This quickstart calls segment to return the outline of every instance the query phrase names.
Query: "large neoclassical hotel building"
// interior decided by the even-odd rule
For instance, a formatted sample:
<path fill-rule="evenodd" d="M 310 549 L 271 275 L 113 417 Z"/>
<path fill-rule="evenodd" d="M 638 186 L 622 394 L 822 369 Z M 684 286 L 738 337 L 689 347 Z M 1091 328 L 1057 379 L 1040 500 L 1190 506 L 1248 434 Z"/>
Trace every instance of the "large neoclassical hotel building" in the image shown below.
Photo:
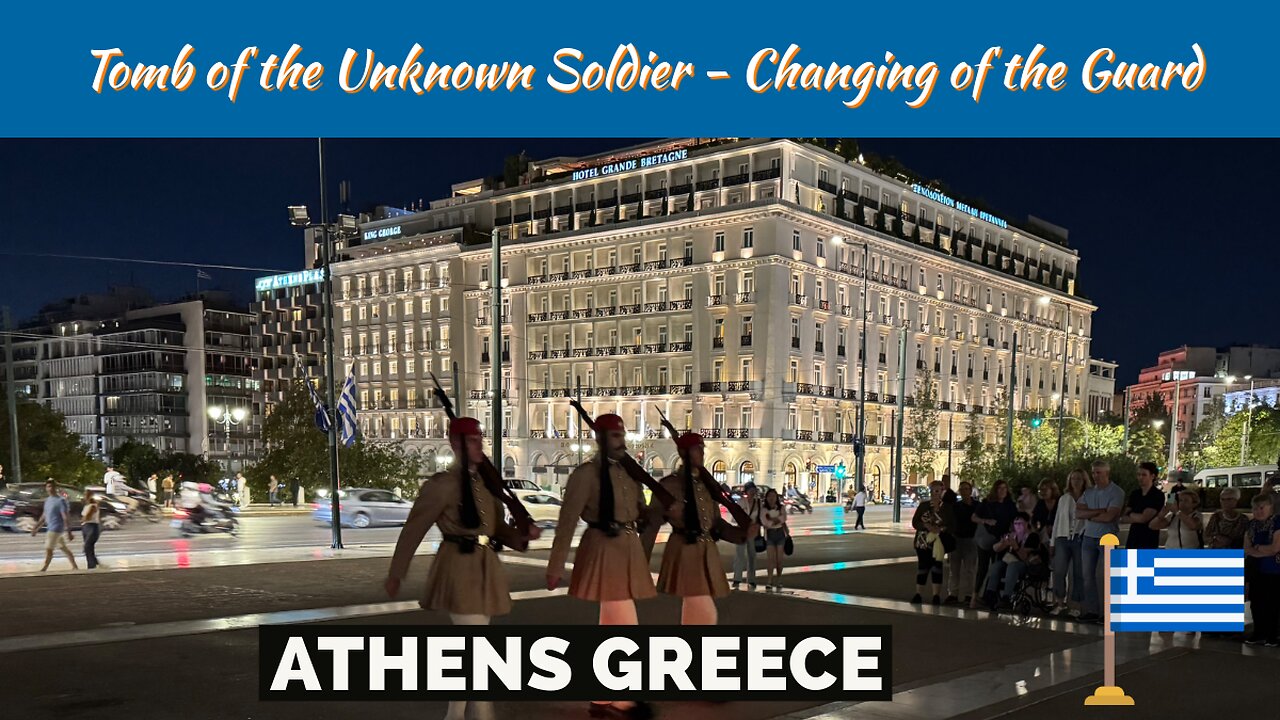
<path fill-rule="evenodd" d="M 470 414 L 488 419 L 493 401 L 503 402 L 503 466 L 507 472 L 555 489 L 590 448 L 567 398 L 578 390 L 591 413 L 619 413 L 635 436 L 633 448 L 656 475 L 676 464 L 675 445 L 661 436 L 657 406 L 680 428 L 698 430 L 708 438 L 706 466 L 731 484 L 754 481 L 825 494 L 843 464 L 853 476 L 863 286 L 867 286 L 866 479 L 874 493 L 888 489 L 899 386 L 899 342 L 905 325 L 907 416 L 917 373 L 928 368 L 936 379 L 941 410 L 935 474 L 943 471 L 978 413 L 986 443 L 1002 443 L 1004 429 L 996 410 L 1012 383 L 1017 407 L 1055 411 L 1064 388 L 1067 413 L 1080 415 L 1085 405 L 1093 304 L 1076 294 L 1079 256 L 1066 245 L 1066 231 L 1033 219 L 1018 226 L 927 188 L 884 175 L 811 144 L 765 139 L 659 141 L 598 156 L 533 161 L 517 184 L 477 181 L 456 184 L 452 196 L 415 211 L 386 209 L 360 217 L 359 233 L 345 240 L 334 273 L 341 355 L 360 372 L 361 427 L 368 438 L 398 440 L 447 463 L 443 415 L 431 395 L 433 371 Z M 501 242 L 501 358 L 490 358 L 491 231 Z M 1018 335 L 1017 379 L 1009 377 L 1014 333 Z M 502 373 L 500 399 L 491 393 L 491 372 Z"/>

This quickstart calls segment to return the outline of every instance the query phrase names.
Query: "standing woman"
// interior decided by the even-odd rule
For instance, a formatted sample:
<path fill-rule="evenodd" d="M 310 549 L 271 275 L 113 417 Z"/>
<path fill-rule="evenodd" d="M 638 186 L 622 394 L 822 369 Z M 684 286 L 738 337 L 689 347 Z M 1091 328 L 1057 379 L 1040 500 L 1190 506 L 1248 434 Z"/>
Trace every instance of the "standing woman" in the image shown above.
<path fill-rule="evenodd" d="M 398 539 L 384 588 L 390 597 L 396 597 L 411 561 L 423 539 L 433 525 L 440 527 L 443 541 L 430 568 L 421 605 L 424 609 L 447 611 L 454 625 L 488 625 L 492 616 L 509 614 L 511 605 L 508 583 L 495 547 L 499 543 L 521 550 L 540 534 L 535 526 L 526 538 L 507 523 L 502 502 L 491 493 L 476 470 L 485 459 L 480 424 L 473 418 L 459 417 L 449 423 L 449 437 L 456 461 L 452 467 L 431 477 L 423 485 Z M 464 701 L 449 702 L 446 720 L 464 720 L 468 703 Z M 495 717 L 492 702 L 472 702 L 478 720 L 491 720 Z"/>
<path fill-rule="evenodd" d="M 787 513 L 776 491 L 771 488 L 766 493 L 761 509 L 761 526 L 765 533 L 767 548 L 767 588 L 781 589 L 781 577 L 783 569 L 783 547 L 790 534 L 787 522 Z"/>
<path fill-rule="evenodd" d="M 1085 521 L 1076 517 L 1075 508 L 1086 490 L 1092 485 L 1088 475 L 1082 468 L 1070 471 L 1067 479 L 1065 496 L 1059 499 L 1055 513 L 1055 519 L 1050 537 L 1052 558 L 1052 585 L 1055 602 L 1054 614 L 1063 615 L 1071 611 L 1078 612 L 1083 596 L 1082 542 Z M 1068 600 L 1077 607 L 1069 609 Z"/>
<path fill-rule="evenodd" d="M 971 609 L 976 609 L 981 594 L 980 590 L 985 587 L 987 573 L 995 556 L 993 547 L 1009 530 L 1017 511 L 1007 481 L 999 480 L 993 485 L 991 493 L 987 497 L 978 507 L 973 516 L 973 520 L 977 524 L 976 543 L 978 551 L 975 585 L 975 592 L 970 604 Z"/>
<path fill-rule="evenodd" d="M 96 543 L 101 533 L 97 492 L 93 490 L 87 490 L 85 494 L 82 511 L 81 528 L 87 567 L 94 570 L 99 565 L 96 555 Z"/>
<path fill-rule="evenodd" d="M 911 600 L 912 604 L 921 604 L 927 578 L 931 582 L 933 591 L 932 605 L 940 605 L 943 579 L 943 563 L 946 552 L 942 534 L 952 529 L 951 506 L 944 501 L 947 488 L 941 481 L 934 481 L 930 486 L 930 497 L 928 502 L 918 505 L 913 516 L 912 525 L 916 531 L 914 546 L 918 560 L 916 580 L 916 593 Z"/>
<path fill-rule="evenodd" d="M 739 501 L 740 505 L 756 525 L 755 533 L 749 535 L 746 542 L 738 545 L 735 550 L 734 567 L 733 565 L 734 578 L 732 585 L 733 589 L 738 589 L 745 569 L 748 584 L 750 589 L 754 590 L 757 584 L 755 579 L 756 567 L 756 550 L 755 540 L 761 532 L 759 522 L 761 514 L 757 487 L 753 482 L 747 482 L 743 487 L 743 494 Z"/>
<path fill-rule="evenodd" d="M 1040 534 L 1042 542 L 1048 546 L 1053 536 L 1053 528 L 1056 523 L 1057 508 L 1060 495 L 1060 491 L 1056 482 L 1046 478 L 1038 485 L 1038 499 L 1031 514 L 1033 530 Z"/>

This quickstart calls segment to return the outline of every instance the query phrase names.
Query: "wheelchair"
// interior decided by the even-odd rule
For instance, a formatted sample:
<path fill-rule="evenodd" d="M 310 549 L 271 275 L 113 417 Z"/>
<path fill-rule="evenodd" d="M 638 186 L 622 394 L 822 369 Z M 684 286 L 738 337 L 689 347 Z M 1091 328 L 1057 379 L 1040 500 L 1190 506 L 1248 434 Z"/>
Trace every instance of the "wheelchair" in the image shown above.
<path fill-rule="evenodd" d="M 1043 561 L 1029 565 L 1015 587 L 1011 602 L 1013 612 L 1025 620 L 1033 613 L 1047 615 L 1055 608 L 1051 587 L 1051 569 L 1048 563 Z"/>

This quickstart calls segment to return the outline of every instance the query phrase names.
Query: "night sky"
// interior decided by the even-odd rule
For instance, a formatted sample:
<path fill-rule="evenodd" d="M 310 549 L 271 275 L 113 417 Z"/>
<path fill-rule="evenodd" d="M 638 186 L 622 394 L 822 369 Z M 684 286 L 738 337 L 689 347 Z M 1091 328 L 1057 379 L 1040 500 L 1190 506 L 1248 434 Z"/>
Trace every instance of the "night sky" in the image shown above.
<path fill-rule="evenodd" d="M 1081 254 L 1079 291 L 1100 307 L 1094 318 L 1093 356 L 1119 361 L 1122 384 L 1134 380 L 1139 369 L 1154 363 L 1157 352 L 1184 344 L 1280 344 L 1280 325 L 1275 314 L 1277 251 L 1270 200 L 1279 192 L 1280 141 L 989 140 L 863 140 L 862 151 L 894 156 L 923 176 L 942 180 L 959 195 L 981 199 L 1001 216 L 1017 222 L 1032 214 L 1070 230 L 1070 245 Z M 195 290 L 195 271 L 190 268 L 32 257 L 31 253 L 88 255 L 250 266 L 283 272 L 300 269 L 305 259 L 301 233 L 288 225 L 285 206 L 300 203 L 319 208 L 315 140 L 118 140 L 22 141 L 0 140 L 0 198 L 5 223 L 0 231 L 0 303 L 10 305 L 16 318 L 26 319 L 45 302 L 129 282 L 145 286 L 164 299 Z M 331 203 L 336 213 L 338 181 L 351 180 L 354 211 L 379 202 L 401 206 L 444 197 L 454 182 L 501 173 L 504 156 L 524 150 L 533 158 L 588 154 L 634 144 L 639 140 L 341 140 L 325 141 Z M 267 272 L 210 269 L 203 285 L 235 290 L 248 301 L 253 277 Z"/>

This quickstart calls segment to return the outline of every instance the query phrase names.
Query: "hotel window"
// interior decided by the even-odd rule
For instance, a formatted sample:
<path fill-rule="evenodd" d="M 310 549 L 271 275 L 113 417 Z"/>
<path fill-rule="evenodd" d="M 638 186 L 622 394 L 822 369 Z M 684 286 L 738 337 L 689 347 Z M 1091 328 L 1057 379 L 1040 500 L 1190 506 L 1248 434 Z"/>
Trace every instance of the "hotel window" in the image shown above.
<path fill-rule="evenodd" d="M 684 242 L 683 253 L 683 257 L 690 261 L 693 257 L 693 239 L 686 239 Z"/>
<path fill-rule="evenodd" d="M 380 304 L 375 304 L 371 306 L 371 319 L 380 319 Z"/>
<path fill-rule="evenodd" d="M 642 330 L 639 328 L 633 328 L 633 344 L 637 346 L 642 345 Z"/>
<path fill-rule="evenodd" d="M 823 382 L 823 367 L 820 363 L 813 366 L 813 383 L 821 386 Z"/>
<path fill-rule="evenodd" d="M 343 340 L 344 355 L 348 355 L 348 356 L 352 354 L 352 337 L 349 335 L 344 335 Z"/>
<path fill-rule="evenodd" d="M 713 252 L 724 252 L 725 248 L 725 236 L 724 232 L 716 232 L 714 235 L 714 243 Z"/>
<path fill-rule="evenodd" d="M 944 292 L 944 283 L 942 274 L 938 273 L 936 277 L 936 291 L 940 292 Z"/>
<path fill-rule="evenodd" d="M 787 423 L 787 430 L 795 430 L 797 422 L 797 410 L 795 407 L 791 407 L 788 412 Z"/>
<path fill-rule="evenodd" d="M 745 406 L 740 409 L 740 421 L 741 423 L 740 428 L 745 429 L 749 429 L 753 427 L 753 414 L 751 406 Z"/>
<path fill-rule="evenodd" d="M 665 262 L 668 257 L 668 248 L 665 242 L 658 245 L 658 260 L 661 262 Z"/>
<path fill-rule="evenodd" d="M 415 372 L 416 366 L 416 361 L 413 359 L 407 359 L 405 362 L 405 373 L 412 376 Z M 412 388 L 409 391 L 411 400 L 415 392 Z"/>
<path fill-rule="evenodd" d="M 686 323 L 684 326 L 684 342 L 688 343 L 692 343 L 693 335 L 693 325 Z"/>
<path fill-rule="evenodd" d="M 717 359 L 713 364 L 713 381 L 719 383 L 724 381 L 724 361 L 721 359 Z"/>
<path fill-rule="evenodd" d="M 379 360 L 373 363 L 373 376 L 380 376 L 382 364 Z"/>
<path fill-rule="evenodd" d="M 421 303 L 420 310 L 420 314 L 426 316 L 430 316 L 430 298 L 422 298 Z"/>
<path fill-rule="evenodd" d="M 794 360 L 791 360 L 789 365 L 788 382 L 794 383 L 798 382 L 798 361 Z"/>
<path fill-rule="evenodd" d="M 713 294 L 721 297 L 724 295 L 725 285 L 725 278 L 724 274 L 720 273 L 714 276 L 713 285 Z"/>
<path fill-rule="evenodd" d="M 408 318 L 412 315 L 413 309 L 413 304 L 412 300 L 404 300 L 403 303 L 403 317 Z"/>
<path fill-rule="evenodd" d="M 749 293 L 754 292 L 754 272 L 750 270 L 746 270 L 742 272 L 742 292 Z"/>
<path fill-rule="evenodd" d="M 753 228 L 747 228 L 743 230 L 742 239 L 742 249 L 749 249 L 753 247 L 754 237 L 754 232 Z"/>
<path fill-rule="evenodd" d="M 398 375 L 399 368 L 399 364 L 397 360 L 389 360 L 389 366 L 388 373 L 391 375 Z M 397 391 L 392 390 L 393 395 Z"/>
<path fill-rule="evenodd" d="M 358 309 L 358 317 L 361 322 L 367 320 L 367 314 L 368 307 L 365 305 L 360 305 Z"/>
<path fill-rule="evenodd" d="M 793 251 L 799 251 L 802 249 L 801 242 L 801 235 L 799 230 L 793 230 Z"/>
<path fill-rule="evenodd" d="M 446 324 L 439 327 L 439 342 L 441 351 L 450 349 L 449 327 Z"/>
<path fill-rule="evenodd" d="M 445 295 L 441 295 L 439 303 L 440 307 L 440 313 L 443 315 L 449 313 L 449 297 Z"/>
<path fill-rule="evenodd" d="M 480 269 L 480 282 L 483 284 L 488 283 L 489 279 L 489 269 L 488 265 L 482 265 Z"/>
<path fill-rule="evenodd" d="M 824 169 L 820 169 L 820 180 L 825 183 L 828 182 L 829 176 L 828 170 Z"/>
<path fill-rule="evenodd" d="M 820 278 L 815 280 L 815 293 L 816 299 L 819 303 L 825 299 L 825 282 Z"/>
<path fill-rule="evenodd" d="M 716 318 L 714 322 L 713 337 L 717 339 L 723 340 L 724 336 L 724 324 L 725 322 L 723 318 Z"/>
<path fill-rule="evenodd" d="M 744 316 L 742 319 L 742 335 L 749 337 L 752 335 L 753 327 L 752 316 Z"/>
<path fill-rule="evenodd" d="M 918 283 L 921 288 L 926 287 L 926 279 L 925 272 L 923 268 L 919 269 L 919 283 Z"/>
<path fill-rule="evenodd" d="M 743 381 L 750 381 L 752 378 L 752 360 L 749 358 L 742 358 L 740 365 L 740 373 L 739 378 Z"/>
<path fill-rule="evenodd" d="M 800 337 L 800 327 L 798 318 L 792 318 L 791 322 L 792 328 L 792 336 L 793 340 L 798 340 Z"/>
<path fill-rule="evenodd" d="M 639 387 L 644 385 L 643 369 L 639 367 L 633 368 L 633 386 Z"/>
<path fill-rule="evenodd" d="M 846 294 L 845 287 L 842 285 L 838 287 L 838 304 L 843 308 L 846 304 Z"/>
<path fill-rule="evenodd" d="M 820 238 L 816 240 L 816 252 L 818 258 L 825 258 L 825 245 L 823 240 Z"/>
<path fill-rule="evenodd" d="M 343 322 L 351 322 L 351 307 L 343 307 Z"/>
<path fill-rule="evenodd" d="M 791 279 L 791 291 L 793 295 L 797 296 L 801 294 L 801 279 L 799 274 L 792 274 Z"/>
<path fill-rule="evenodd" d="M 845 368 L 838 366 L 836 369 L 836 387 L 841 388 L 841 389 L 845 388 Z"/>
<path fill-rule="evenodd" d="M 692 296 L 693 283 L 690 281 L 686 281 L 683 286 L 683 295 L 685 300 L 690 300 Z"/>

